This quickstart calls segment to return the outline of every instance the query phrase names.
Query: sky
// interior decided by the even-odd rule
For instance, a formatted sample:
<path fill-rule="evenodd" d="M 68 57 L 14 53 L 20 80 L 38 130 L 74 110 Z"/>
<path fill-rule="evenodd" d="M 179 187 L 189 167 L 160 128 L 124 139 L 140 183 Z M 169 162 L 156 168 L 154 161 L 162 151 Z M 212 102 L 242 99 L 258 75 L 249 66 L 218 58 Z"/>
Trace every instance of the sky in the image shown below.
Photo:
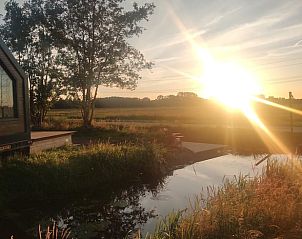
<path fill-rule="evenodd" d="M 181 91 L 191 91 L 203 96 L 203 85 L 200 80 L 203 73 L 204 67 L 197 52 L 196 47 L 192 47 L 192 41 L 196 45 L 210 53 L 216 60 L 236 62 L 254 75 L 261 83 L 261 93 L 267 96 L 286 97 L 289 91 L 293 92 L 295 98 L 302 98 L 302 0 L 287 1 L 283 0 L 263 0 L 259 1 L 241 0 L 138 0 L 139 5 L 152 1 L 156 7 L 155 12 L 147 22 L 142 23 L 146 30 L 139 38 L 130 39 L 130 43 L 142 52 L 148 60 L 154 63 L 154 69 L 142 72 L 142 77 L 135 91 L 123 90 L 115 88 L 101 88 L 99 92 L 100 97 L 112 96 L 143 97 L 155 98 L 159 95 L 175 94 Z M 0 12 L 3 13 L 4 0 L 0 0 Z M 127 1 L 130 6 L 135 1 Z"/>

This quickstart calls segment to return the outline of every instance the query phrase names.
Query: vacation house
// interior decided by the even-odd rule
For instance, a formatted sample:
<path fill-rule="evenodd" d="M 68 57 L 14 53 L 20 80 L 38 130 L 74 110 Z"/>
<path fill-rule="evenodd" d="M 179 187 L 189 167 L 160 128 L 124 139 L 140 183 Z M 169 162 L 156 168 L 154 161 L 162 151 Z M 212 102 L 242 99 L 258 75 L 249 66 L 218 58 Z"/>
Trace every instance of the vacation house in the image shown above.
<path fill-rule="evenodd" d="M 29 105 L 28 98 L 28 82 L 25 74 L 9 50 L 0 39 L 0 157 L 8 153 L 16 151 L 27 153 L 29 153 L 30 139 Z"/>

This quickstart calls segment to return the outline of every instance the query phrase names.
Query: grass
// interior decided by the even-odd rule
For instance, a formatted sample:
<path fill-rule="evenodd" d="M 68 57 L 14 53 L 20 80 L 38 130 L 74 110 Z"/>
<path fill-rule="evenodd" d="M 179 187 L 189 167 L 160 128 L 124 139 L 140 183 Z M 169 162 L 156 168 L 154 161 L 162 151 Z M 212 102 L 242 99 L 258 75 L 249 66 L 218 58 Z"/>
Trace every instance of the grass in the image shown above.
<path fill-rule="evenodd" d="M 38 199 L 45 200 L 64 197 L 64 195 L 73 196 L 77 195 L 82 197 L 84 195 L 102 193 L 108 189 L 126 183 L 156 177 L 162 170 L 164 163 L 164 149 L 159 145 L 155 143 L 144 145 L 123 144 L 115 145 L 107 143 L 102 143 L 89 146 L 70 147 L 54 150 L 31 156 L 28 160 L 19 157 L 15 157 L 3 162 L 0 171 L 0 187 L 2 202 L 13 203 L 20 200 L 30 202 Z"/>
<path fill-rule="evenodd" d="M 186 141 L 227 144 L 236 150 L 260 151 L 266 151 L 267 147 L 255 132 L 248 128 L 230 130 L 225 124 L 234 120 L 246 124 L 237 114 L 231 119 L 226 112 L 210 115 L 204 112 L 192 107 L 187 109 L 174 108 L 146 109 L 97 109 L 96 122 L 97 127 L 89 129 L 80 128 L 80 120 L 75 110 L 52 111 L 43 128 L 53 130 L 78 130 L 74 137 L 74 141 L 84 145 L 76 147 L 69 147 L 48 151 L 42 154 L 32 156 L 27 160 L 15 157 L 3 162 L 0 168 L 0 207 L 31 206 L 35 207 L 37 202 L 50 204 L 55 201 L 64 202 L 67 198 L 86 197 L 99 194 L 103 197 L 117 188 L 126 187 L 137 183 L 142 184 L 148 181 L 161 176 L 169 165 L 167 161 L 167 146 L 170 140 L 162 126 L 157 126 L 151 122 L 157 121 L 162 125 L 168 125 L 171 130 L 181 132 L 185 137 Z M 236 178 L 232 181 L 226 181 L 223 187 L 216 189 L 208 188 L 208 198 L 198 197 L 186 212 L 175 212 L 160 223 L 157 231 L 148 239 L 183 238 L 250 238 L 250 234 L 262 234 L 267 238 L 281 237 L 292 238 L 297 235 L 302 235 L 302 230 L 297 226 L 302 220 L 302 182 L 302 167 L 300 162 L 296 161 L 293 167 L 288 163 L 283 164 L 272 162 L 262 176 L 252 180 L 242 177 Z M 297 145 L 301 139 L 302 134 L 288 135 L 284 133 L 277 136 L 292 145 Z M 135 126 L 121 122 L 109 122 L 113 120 L 146 120 L 152 123 L 148 126 Z M 206 123 L 218 125 L 207 127 Z M 287 115 L 282 115 L 282 119 Z"/>
<path fill-rule="evenodd" d="M 77 203 L 97 200 L 100 205 L 107 205 L 119 195 L 126 191 L 129 197 L 132 193 L 135 199 L 143 186 L 152 188 L 160 182 L 166 174 L 168 169 L 167 158 L 169 154 L 168 149 L 169 138 L 165 129 L 158 127 L 111 126 L 107 126 L 88 129 L 78 128 L 73 140 L 82 145 L 65 147 L 48 151 L 25 158 L 17 155 L 8 159 L 1 161 L 0 170 L 0 207 L 1 215 L 20 225 L 20 230 L 26 231 L 31 235 L 37 231 L 32 227 L 40 223 L 44 226 L 49 224 L 48 217 L 45 222 L 40 220 L 42 214 L 56 217 L 53 213 Z M 125 226 L 131 228 L 130 219 L 121 217 L 116 220 L 125 219 Z M 82 233 L 82 229 L 73 228 L 75 233 Z M 142 218 L 147 217 L 142 211 Z M 63 127 L 65 122 L 59 122 Z M 92 222 L 87 222 L 88 226 Z"/>
<path fill-rule="evenodd" d="M 249 126 L 249 123 L 241 113 L 234 111 L 230 111 L 218 105 L 209 103 L 198 106 L 176 107 L 156 107 L 134 108 L 97 108 L 95 111 L 95 121 L 100 122 L 133 122 L 158 123 L 172 125 L 184 124 L 220 126 L 225 126 L 236 125 L 236 127 L 242 127 Z M 290 117 L 288 112 L 278 109 L 266 106 L 258 106 L 256 110 L 261 119 L 267 124 L 273 126 L 289 126 L 290 122 Z M 79 109 L 61 109 L 59 110 L 51 110 L 47 117 L 48 122 L 59 120 L 74 122 L 81 120 L 81 115 Z M 302 116 L 296 115 L 294 113 L 294 126 L 302 126 Z"/>
<path fill-rule="evenodd" d="M 243 154 L 269 152 L 279 153 L 280 149 L 272 139 L 266 135 L 262 138 L 244 117 L 239 112 L 229 112 L 218 107 L 197 107 L 191 106 L 189 107 L 168 107 L 144 108 L 96 109 L 95 126 L 106 129 L 99 133 L 91 131 L 84 134 L 80 132 L 76 134 L 75 141 L 81 143 L 89 143 L 94 134 L 98 134 L 99 140 L 108 140 L 114 143 L 118 140 L 127 140 L 134 141 L 151 134 L 152 138 L 160 139 L 163 137 L 154 135 L 154 129 L 161 127 L 166 127 L 175 132 L 180 132 L 185 136 L 184 140 L 188 141 L 229 145 L 234 151 Z M 282 142 L 291 150 L 295 152 L 297 146 L 301 144 L 302 136 L 302 132 L 296 132 L 292 135 L 289 131 L 289 113 L 278 109 L 267 108 L 263 106 L 258 112 L 263 122 L 272 127 L 270 129 L 277 138 L 282 139 Z M 69 110 L 53 110 L 51 111 L 45 124 L 46 129 L 79 130 L 81 122 L 79 112 L 75 109 Z M 302 117 L 294 115 L 294 122 L 297 127 L 302 124 Z M 144 129 L 144 133 L 137 132 L 138 128 Z"/>
<path fill-rule="evenodd" d="M 149 108 L 147 107 L 145 108 L 97 108 L 95 112 L 95 119 L 98 121 L 102 120 L 113 121 L 125 120 L 126 121 L 148 121 L 185 122 L 192 122 L 197 121 L 201 119 L 209 119 L 209 121 L 216 117 L 204 114 L 205 109 L 201 110 L 200 107 L 163 107 Z M 75 109 L 68 109 L 66 110 L 51 110 L 48 116 L 50 120 L 55 118 L 76 119 L 82 119 L 79 110 Z M 219 113 L 218 109 L 215 113 Z"/>
<path fill-rule="evenodd" d="M 138 145 L 143 144 L 155 142 L 159 143 L 166 146 L 168 137 L 167 133 L 163 127 L 154 126 L 152 127 L 143 127 L 131 125 L 125 125 L 119 124 L 121 125 L 102 125 L 101 127 L 97 127 L 89 129 L 78 128 L 73 138 L 75 143 L 87 144 L 103 142 L 108 143 L 117 144 L 126 142 Z"/>
<path fill-rule="evenodd" d="M 296 160 L 281 163 L 276 161 L 271 161 L 262 175 L 252 179 L 245 177 L 236 177 L 232 180 L 226 181 L 222 187 L 216 188 L 209 187 L 207 190 L 208 198 L 198 197 L 186 212 L 181 212 L 173 213 L 164 220 L 160 222 L 156 231 L 153 235 L 150 235 L 146 238 L 153 239 L 180 239 L 189 238 L 193 239 L 202 238 L 206 239 L 223 238 L 301 238 L 302 232 L 302 166 L 301 160 Z"/>
<path fill-rule="evenodd" d="M 199 107 L 195 106 L 187 107 L 177 107 L 135 108 L 97 108 L 95 111 L 95 116 L 94 118 L 96 122 L 139 122 L 147 124 L 150 123 L 158 123 L 168 125 L 189 124 L 224 125 L 228 125 L 230 118 L 230 113 L 220 108 L 215 107 L 211 108 L 210 105 L 206 107 Z M 81 116 L 79 110 L 75 109 L 68 109 L 64 110 L 51 110 L 48 115 L 47 120 L 50 123 L 57 120 L 63 120 L 72 122 L 81 121 Z M 231 117 L 237 121 L 237 125 L 245 125 L 249 123 L 238 113 L 233 113 Z"/>
<path fill-rule="evenodd" d="M 39 224 L 38 231 L 38 239 L 69 239 L 71 234 L 71 232 L 69 228 L 63 229 L 59 229 L 55 222 L 52 227 L 48 226 L 46 230 L 44 232 L 42 229 L 40 225 Z"/>

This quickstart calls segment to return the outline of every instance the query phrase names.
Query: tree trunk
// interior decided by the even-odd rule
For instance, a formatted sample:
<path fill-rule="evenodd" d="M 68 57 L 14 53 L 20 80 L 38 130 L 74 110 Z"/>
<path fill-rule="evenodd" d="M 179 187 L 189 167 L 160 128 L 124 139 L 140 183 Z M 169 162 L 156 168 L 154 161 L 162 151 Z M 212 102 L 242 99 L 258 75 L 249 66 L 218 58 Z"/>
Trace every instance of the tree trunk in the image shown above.
<path fill-rule="evenodd" d="M 87 87 L 83 93 L 82 113 L 83 122 L 83 126 L 86 128 L 91 128 L 92 126 L 92 119 L 90 119 L 91 107 L 91 91 L 90 87 Z"/>
<path fill-rule="evenodd" d="M 34 97 L 34 94 L 32 85 L 30 82 L 30 97 L 29 95 L 30 103 L 30 110 L 31 122 L 33 123 L 35 117 L 34 116 L 34 99 L 33 101 Z"/>
<path fill-rule="evenodd" d="M 95 102 L 97 97 L 98 89 L 99 85 L 96 85 L 95 87 L 95 91 L 92 99 L 90 105 L 90 109 L 91 107 L 89 122 L 90 120 L 90 125 L 92 125 L 93 118 L 94 118 Z"/>
<path fill-rule="evenodd" d="M 85 128 L 89 128 L 93 127 L 93 124 L 92 124 L 94 116 L 95 102 L 97 95 L 98 87 L 100 86 L 96 85 L 95 87 L 95 91 L 93 95 L 91 95 L 91 88 L 88 87 L 86 90 L 83 90 L 83 99 L 81 113 L 82 113 L 83 125 Z"/>

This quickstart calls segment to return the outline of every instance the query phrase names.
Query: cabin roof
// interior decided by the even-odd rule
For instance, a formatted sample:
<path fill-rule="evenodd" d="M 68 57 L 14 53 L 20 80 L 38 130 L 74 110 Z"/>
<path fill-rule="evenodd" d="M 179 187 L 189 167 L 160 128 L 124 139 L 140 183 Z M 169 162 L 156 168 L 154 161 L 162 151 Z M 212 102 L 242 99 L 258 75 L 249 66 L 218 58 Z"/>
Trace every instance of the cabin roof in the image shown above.
<path fill-rule="evenodd" d="M 2 40 L 0 38 L 0 47 L 1 49 L 7 57 L 14 67 L 15 69 L 24 80 L 28 78 L 27 77 L 24 71 L 18 63 L 14 56 L 13 56 L 11 52 Z"/>

